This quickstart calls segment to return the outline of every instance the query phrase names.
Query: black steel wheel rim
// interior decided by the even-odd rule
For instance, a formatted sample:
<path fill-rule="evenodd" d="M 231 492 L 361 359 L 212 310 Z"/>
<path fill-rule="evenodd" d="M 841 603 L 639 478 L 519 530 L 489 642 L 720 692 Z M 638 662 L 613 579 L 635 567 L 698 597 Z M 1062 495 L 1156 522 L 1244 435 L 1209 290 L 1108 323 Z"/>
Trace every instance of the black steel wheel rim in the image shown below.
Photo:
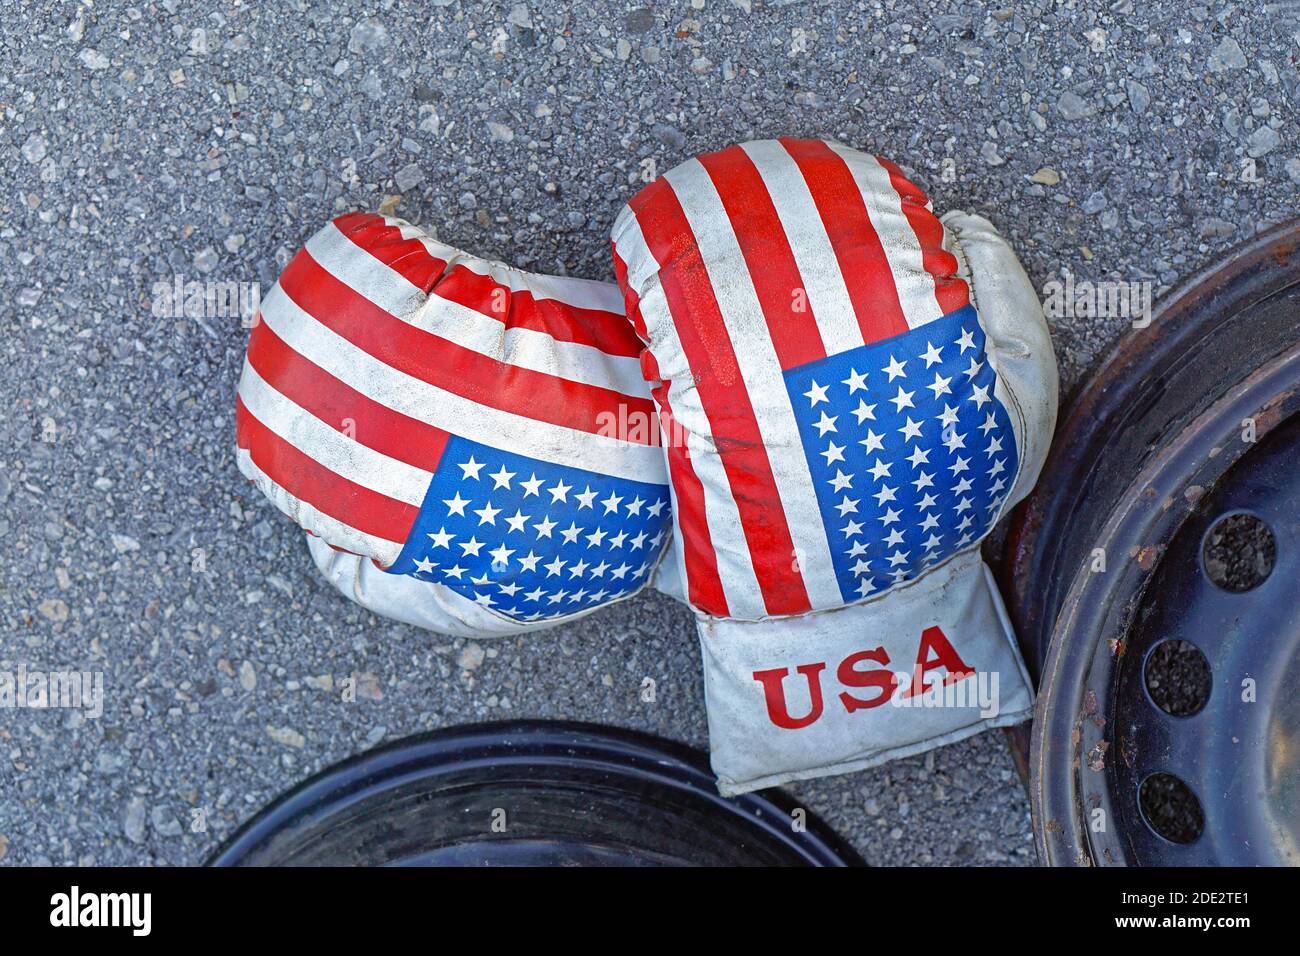
<path fill-rule="evenodd" d="M 718 795 L 704 755 L 682 745 L 631 731 L 571 722 L 517 721 L 453 728 L 407 738 L 328 768 L 277 799 L 231 837 L 209 862 L 215 866 L 352 866 L 589 865 L 602 866 L 731 865 L 844 866 L 862 863 L 853 851 L 816 817 L 799 808 L 777 790 L 725 799 Z"/>
<path fill-rule="evenodd" d="M 1300 571 L 1296 556 L 1300 489 L 1293 474 L 1300 449 L 1300 264 L 1295 255 L 1300 225 L 1292 224 L 1261 236 L 1165 299 L 1150 328 L 1123 341 L 1074 404 L 1037 491 L 1015 516 L 1004 573 L 1012 612 L 1039 688 L 1030 762 L 1032 800 L 1040 854 L 1052 865 L 1277 864 L 1300 860 L 1300 652 L 1294 610 Z M 1213 583 L 1204 559 L 1207 535 L 1225 516 L 1251 515 L 1269 528 L 1274 544 L 1271 573 L 1249 590 L 1229 591 Z M 1208 676 L 1200 700 L 1166 699 L 1159 668 L 1195 660 Z M 1197 685 L 1201 670 L 1182 668 L 1181 681 Z"/>

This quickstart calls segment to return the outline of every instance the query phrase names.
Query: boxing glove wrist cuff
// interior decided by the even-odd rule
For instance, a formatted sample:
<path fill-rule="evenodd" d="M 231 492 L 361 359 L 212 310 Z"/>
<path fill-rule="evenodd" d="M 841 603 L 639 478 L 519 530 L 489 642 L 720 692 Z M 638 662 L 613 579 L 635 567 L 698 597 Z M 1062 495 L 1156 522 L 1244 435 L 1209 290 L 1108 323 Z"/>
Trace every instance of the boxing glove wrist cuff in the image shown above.
<path fill-rule="evenodd" d="M 977 549 L 969 549 L 926 575 L 868 602 L 816 613 L 751 622 L 703 616 L 698 621 L 713 764 L 722 794 L 732 795 L 797 780 L 853 771 L 957 741 L 991 727 L 1008 726 L 1028 718 L 1033 704 L 1032 690 L 998 591 Z"/>

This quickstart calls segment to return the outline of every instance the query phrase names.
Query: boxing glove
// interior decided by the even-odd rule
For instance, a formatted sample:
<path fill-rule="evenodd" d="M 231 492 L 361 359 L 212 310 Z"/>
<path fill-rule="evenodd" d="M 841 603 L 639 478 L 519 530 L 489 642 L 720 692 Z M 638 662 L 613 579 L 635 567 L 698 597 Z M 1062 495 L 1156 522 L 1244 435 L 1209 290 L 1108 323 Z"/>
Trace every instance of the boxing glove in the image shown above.
<path fill-rule="evenodd" d="M 568 620 L 634 594 L 652 576 L 670 536 L 667 481 L 652 402 L 638 368 L 639 343 L 622 314 L 620 295 L 613 284 L 531 274 L 461 253 L 400 220 L 359 213 L 335 219 L 306 243 L 265 298 L 249 342 L 237 400 L 238 466 L 276 506 L 307 531 L 313 558 L 328 580 L 349 598 L 381 614 L 446 633 L 477 636 L 515 633 Z"/>
<path fill-rule="evenodd" d="M 858 769 L 1025 719 L 1033 705 L 1031 688 L 998 592 L 978 548 L 990 528 L 1033 485 L 1046 453 L 1056 415 L 1057 372 L 1042 308 L 1018 260 L 987 220 L 958 213 L 942 224 L 919 189 L 892 163 L 831 142 L 783 139 L 748 143 L 687 161 L 641 190 L 618 215 L 612 231 L 615 268 L 629 317 L 647 348 L 641 363 L 662 417 L 677 533 L 674 549 L 688 598 L 697 613 L 713 764 L 722 792 L 732 794 L 793 780 Z"/>

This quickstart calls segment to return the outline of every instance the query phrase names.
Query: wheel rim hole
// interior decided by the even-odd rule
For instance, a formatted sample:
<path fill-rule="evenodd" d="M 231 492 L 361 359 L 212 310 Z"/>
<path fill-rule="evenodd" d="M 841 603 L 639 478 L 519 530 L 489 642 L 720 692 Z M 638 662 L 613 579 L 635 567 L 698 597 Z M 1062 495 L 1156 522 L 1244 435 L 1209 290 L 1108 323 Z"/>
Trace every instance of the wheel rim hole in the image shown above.
<path fill-rule="evenodd" d="M 1265 522 L 1253 514 L 1235 513 L 1220 518 L 1210 529 L 1205 538 L 1202 550 L 1202 563 L 1204 572 L 1215 585 L 1224 590 L 1236 593 L 1248 591 L 1262 584 L 1272 572 L 1276 557 L 1276 540 L 1271 530 Z"/>
<path fill-rule="evenodd" d="M 1144 670 L 1145 686 L 1152 701 L 1163 711 L 1174 716 L 1191 716 L 1203 709 L 1209 698 L 1212 685 L 1212 673 L 1208 660 L 1198 647 L 1184 640 L 1166 640 L 1156 645 L 1147 658 Z"/>
<path fill-rule="evenodd" d="M 1192 843 L 1201 836 L 1204 826 L 1204 817 L 1200 802 L 1187 784 L 1177 776 L 1163 772 L 1158 772 L 1146 777 L 1139 789 L 1139 804 L 1145 822 L 1156 834 L 1173 843 L 1184 844 Z"/>

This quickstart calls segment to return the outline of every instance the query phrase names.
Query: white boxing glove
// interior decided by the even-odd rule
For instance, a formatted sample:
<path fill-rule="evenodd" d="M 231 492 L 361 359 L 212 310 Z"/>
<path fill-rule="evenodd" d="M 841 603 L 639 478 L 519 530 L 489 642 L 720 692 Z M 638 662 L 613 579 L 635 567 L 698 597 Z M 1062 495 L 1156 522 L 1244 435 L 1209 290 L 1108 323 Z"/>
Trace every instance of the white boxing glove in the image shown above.
<path fill-rule="evenodd" d="M 678 535 L 674 547 L 688 599 L 697 611 L 713 762 L 722 792 L 732 794 L 797 779 L 855 770 L 1026 719 L 1033 694 L 999 595 L 979 552 L 980 540 L 1037 479 L 1055 423 L 1058 375 L 1042 309 L 1015 255 L 984 219 L 958 213 L 944 227 L 921 192 L 891 163 L 831 142 L 786 139 L 748 143 L 687 161 L 637 193 L 612 228 L 616 267 L 630 319 L 649 349 L 642 364 L 661 412 Z"/>
<path fill-rule="evenodd" d="M 445 633 L 476 636 L 505 635 L 562 622 L 630 596 L 652 578 L 670 537 L 669 496 L 654 407 L 639 369 L 640 342 L 623 317 L 619 292 L 612 284 L 532 274 L 460 253 L 400 220 L 358 213 L 340 217 L 309 239 L 266 298 L 249 343 L 237 401 L 238 460 L 242 472 L 308 533 L 312 555 L 327 579 L 347 596 L 377 613 Z"/>

